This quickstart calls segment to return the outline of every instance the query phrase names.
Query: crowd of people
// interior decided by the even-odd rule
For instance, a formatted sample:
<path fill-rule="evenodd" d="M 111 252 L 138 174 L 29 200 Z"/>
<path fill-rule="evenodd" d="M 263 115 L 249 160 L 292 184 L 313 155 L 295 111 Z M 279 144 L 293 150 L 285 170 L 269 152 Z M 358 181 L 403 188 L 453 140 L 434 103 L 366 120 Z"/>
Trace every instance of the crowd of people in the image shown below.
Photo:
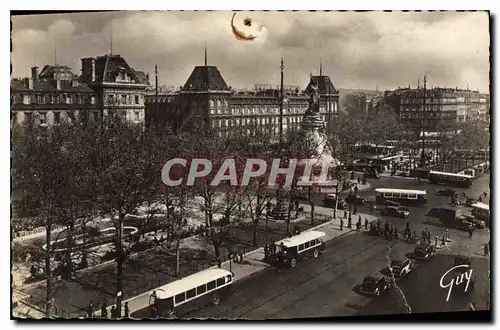
<path fill-rule="evenodd" d="M 129 309 L 128 302 L 125 302 L 123 308 L 123 313 L 120 313 L 116 304 L 113 304 L 108 315 L 108 306 L 106 301 L 103 301 L 100 308 L 100 317 L 105 319 L 110 318 L 112 319 L 129 318 L 130 311 Z M 87 318 L 96 318 L 95 311 L 95 307 L 92 300 L 86 308 L 86 314 Z"/>

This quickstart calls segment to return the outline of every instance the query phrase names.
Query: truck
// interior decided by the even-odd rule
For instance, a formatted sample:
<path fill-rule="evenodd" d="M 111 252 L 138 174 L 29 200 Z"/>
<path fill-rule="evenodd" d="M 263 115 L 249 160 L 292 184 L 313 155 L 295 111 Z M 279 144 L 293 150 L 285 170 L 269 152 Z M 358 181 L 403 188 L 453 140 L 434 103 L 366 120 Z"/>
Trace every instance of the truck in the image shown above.
<path fill-rule="evenodd" d="M 469 228 L 470 223 L 467 219 L 468 217 L 461 208 L 456 207 L 444 206 L 440 206 L 442 207 L 432 209 L 425 215 L 437 218 L 445 225 L 448 227 L 466 230 Z"/>

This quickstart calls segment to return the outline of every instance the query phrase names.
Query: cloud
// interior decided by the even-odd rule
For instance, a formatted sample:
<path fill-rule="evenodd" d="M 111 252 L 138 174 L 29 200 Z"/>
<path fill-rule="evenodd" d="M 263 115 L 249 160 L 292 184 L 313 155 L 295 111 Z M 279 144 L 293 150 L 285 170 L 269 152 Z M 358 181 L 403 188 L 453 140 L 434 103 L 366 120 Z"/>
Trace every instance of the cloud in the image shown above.
<path fill-rule="evenodd" d="M 232 12 L 122 12 L 35 16 L 21 19 L 14 18 L 13 45 L 13 75 L 27 75 L 30 66 L 53 63 L 53 47 L 58 44 L 58 62 L 69 65 L 76 74 L 80 69 L 80 58 L 110 53 L 110 31 L 113 26 L 113 52 L 121 54 L 134 68 L 152 72 L 155 64 L 159 66 L 160 84 L 180 86 L 185 82 L 195 65 L 203 65 L 205 43 L 208 47 L 208 61 L 210 65 L 217 65 L 227 83 L 236 88 L 251 86 L 255 83 L 279 83 L 280 58 L 285 57 L 285 83 L 306 87 L 310 73 L 318 73 L 320 57 L 323 61 L 323 73 L 329 75 L 337 87 L 390 89 L 416 83 L 417 78 L 427 74 L 432 85 L 455 86 L 464 87 L 467 82 L 486 92 L 489 87 L 489 25 L 487 13 L 427 12 L 418 13 L 352 12 L 238 12 L 237 18 L 249 17 L 266 27 L 265 33 L 252 42 L 237 40 L 232 34 L 230 24 Z"/>

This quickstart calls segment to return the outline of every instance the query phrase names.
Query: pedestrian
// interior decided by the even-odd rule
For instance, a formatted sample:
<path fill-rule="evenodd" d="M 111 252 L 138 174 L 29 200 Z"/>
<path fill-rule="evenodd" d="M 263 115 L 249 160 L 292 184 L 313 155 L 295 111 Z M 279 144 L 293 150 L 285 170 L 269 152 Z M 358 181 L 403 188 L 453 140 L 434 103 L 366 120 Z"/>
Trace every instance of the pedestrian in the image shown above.
<path fill-rule="evenodd" d="M 473 231 L 472 226 L 469 226 L 469 238 L 472 238 L 473 234 Z"/>
<path fill-rule="evenodd" d="M 217 262 L 218 268 L 221 268 L 221 261 L 220 257 L 217 257 Z"/>
<path fill-rule="evenodd" d="M 426 230 L 428 229 L 424 229 L 421 234 L 422 243 L 423 242 L 425 242 L 427 238 Z"/>
<path fill-rule="evenodd" d="M 368 230 L 368 223 L 369 223 L 367 218 L 365 218 L 364 227 L 365 225 L 365 230 Z"/>
<path fill-rule="evenodd" d="M 484 255 L 487 256 L 488 256 L 489 252 L 489 247 L 488 243 L 485 243 L 484 246 Z"/>
<path fill-rule="evenodd" d="M 106 318 L 108 317 L 107 306 L 107 304 L 105 300 L 102 304 L 101 309 L 101 317 Z"/>
<path fill-rule="evenodd" d="M 398 232 L 396 227 L 394 227 L 394 230 L 393 235 L 396 240 L 398 239 Z"/>
<path fill-rule="evenodd" d="M 355 194 L 358 194 L 359 189 L 357 185 L 354 187 Z M 360 179 L 358 177 L 358 183 L 360 183 Z"/>
<path fill-rule="evenodd" d="M 440 236 L 436 236 L 435 239 L 435 245 L 437 248 L 439 237 Z"/>
<path fill-rule="evenodd" d="M 446 229 L 445 232 L 446 236 L 446 240 L 449 240 L 450 238 L 450 233 L 448 229 Z"/>
<path fill-rule="evenodd" d="M 264 247 L 265 257 L 266 259 L 269 255 L 269 248 L 267 242 Z"/>
<path fill-rule="evenodd" d="M 87 308 L 87 317 L 89 318 L 93 318 L 94 316 L 94 312 L 93 303 L 91 300 Z"/>
<path fill-rule="evenodd" d="M 441 246 L 447 247 L 446 246 L 446 239 L 444 235 L 443 235 L 441 239 Z"/>
<path fill-rule="evenodd" d="M 340 220 L 340 230 L 343 231 L 343 228 L 344 222 L 342 218 Z"/>
<path fill-rule="evenodd" d="M 125 302 L 124 309 L 124 316 L 125 318 L 129 318 L 130 309 L 129 311 L 129 309 L 128 302 Z"/>
<path fill-rule="evenodd" d="M 361 226 L 361 222 L 359 220 L 356 224 L 356 231 L 360 231 Z"/>
<path fill-rule="evenodd" d="M 355 205 L 354 207 L 353 214 L 357 214 L 357 206 Z"/>

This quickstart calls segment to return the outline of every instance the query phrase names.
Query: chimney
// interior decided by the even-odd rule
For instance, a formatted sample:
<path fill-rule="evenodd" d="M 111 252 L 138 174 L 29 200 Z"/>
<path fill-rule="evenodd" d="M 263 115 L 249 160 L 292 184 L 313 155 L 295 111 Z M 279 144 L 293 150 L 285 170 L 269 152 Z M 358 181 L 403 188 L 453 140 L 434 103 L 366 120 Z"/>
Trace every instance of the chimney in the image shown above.
<path fill-rule="evenodd" d="M 39 67 L 35 66 L 31 68 L 31 78 L 35 81 L 39 80 L 38 79 L 38 68 Z"/>
<path fill-rule="evenodd" d="M 28 88 L 31 90 L 34 89 L 34 80 L 31 76 L 31 78 L 29 78 Z"/>
<path fill-rule="evenodd" d="M 91 81 L 94 82 L 95 80 L 95 58 L 92 58 L 91 61 Z"/>
<path fill-rule="evenodd" d="M 56 75 L 56 84 L 57 90 L 60 90 L 61 88 L 61 81 L 59 75 Z"/>

